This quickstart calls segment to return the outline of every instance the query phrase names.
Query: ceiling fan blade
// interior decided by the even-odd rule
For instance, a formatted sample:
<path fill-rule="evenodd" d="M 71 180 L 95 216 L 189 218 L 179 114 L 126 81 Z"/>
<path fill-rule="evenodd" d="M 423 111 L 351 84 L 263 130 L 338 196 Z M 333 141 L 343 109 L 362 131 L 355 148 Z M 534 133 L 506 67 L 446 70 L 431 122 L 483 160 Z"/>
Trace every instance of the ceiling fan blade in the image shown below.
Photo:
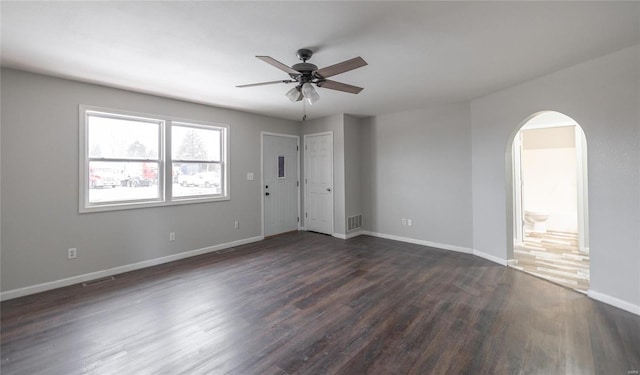
<path fill-rule="evenodd" d="M 272 81 L 259 83 L 247 84 L 235 86 L 238 88 L 250 87 L 257 86 L 267 85 L 281 83 L 288 83 L 297 82 L 293 80 L 279 80 L 277 81 Z"/>
<path fill-rule="evenodd" d="M 280 62 L 276 60 L 269 56 L 255 56 L 259 59 L 285 72 L 289 74 L 293 74 L 297 75 L 301 74 L 299 72 Z"/>
<path fill-rule="evenodd" d="M 357 57 L 352 59 L 317 70 L 315 74 L 321 78 L 326 78 L 349 71 L 363 66 L 367 65 L 366 61 L 360 57 Z"/>
<path fill-rule="evenodd" d="M 355 94 L 357 94 L 363 90 L 363 88 L 331 80 L 325 80 L 317 83 L 318 87 L 331 89 L 345 92 Z"/>

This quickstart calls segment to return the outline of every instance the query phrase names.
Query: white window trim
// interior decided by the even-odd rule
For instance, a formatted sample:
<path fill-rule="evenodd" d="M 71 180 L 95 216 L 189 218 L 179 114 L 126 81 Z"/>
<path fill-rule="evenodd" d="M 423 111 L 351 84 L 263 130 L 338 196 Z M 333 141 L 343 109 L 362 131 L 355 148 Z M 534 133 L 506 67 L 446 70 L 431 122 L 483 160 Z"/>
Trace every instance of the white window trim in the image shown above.
<path fill-rule="evenodd" d="M 79 189 L 78 193 L 79 203 L 79 213 L 87 213 L 167 206 L 231 200 L 229 187 L 230 175 L 229 148 L 230 128 L 228 124 L 215 123 L 181 118 L 177 117 L 144 113 L 87 105 L 79 105 Z M 87 111 L 96 112 L 149 120 L 161 121 L 159 157 L 159 187 L 162 183 L 159 199 L 139 201 L 128 201 L 99 204 L 90 204 L 88 200 L 89 184 L 87 173 L 89 169 L 88 144 L 88 137 L 86 115 Z M 222 155 L 222 195 L 208 195 L 177 197 L 172 198 L 172 177 L 172 169 L 173 161 L 171 157 L 171 127 L 174 122 L 178 125 L 193 125 L 205 128 L 217 128 L 224 129 L 221 133 Z"/>
<path fill-rule="evenodd" d="M 177 126 L 211 130 L 211 129 L 222 130 L 220 133 L 220 147 L 222 159 L 220 162 L 201 160 L 184 160 L 180 159 L 174 160 L 172 156 L 167 158 L 166 160 L 171 160 L 171 163 L 167 165 L 165 172 L 172 175 L 172 163 L 207 163 L 220 164 L 222 173 L 221 176 L 221 187 L 223 192 L 226 192 L 226 173 L 227 165 L 225 156 L 226 148 L 226 128 L 218 125 L 204 124 L 193 122 L 186 122 L 174 120 L 167 126 L 169 137 L 170 137 L 174 125 Z M 168 183 L 169 186 L 167 190 L 168 192 L 167 197 L 174 201 L 178 201 L 210 198 L 214 199 L 221 198 L 219 194 L 191 196 L 187 196 L 173 197 L 171 189 L 173 185 Z M 166 144 L 171 145 L 171 139 L 169 139 Z M 171 152 L 171 147 L 166 148 L 170 154 Z M 166 182 L 170 182 L 168 178 Z"/>

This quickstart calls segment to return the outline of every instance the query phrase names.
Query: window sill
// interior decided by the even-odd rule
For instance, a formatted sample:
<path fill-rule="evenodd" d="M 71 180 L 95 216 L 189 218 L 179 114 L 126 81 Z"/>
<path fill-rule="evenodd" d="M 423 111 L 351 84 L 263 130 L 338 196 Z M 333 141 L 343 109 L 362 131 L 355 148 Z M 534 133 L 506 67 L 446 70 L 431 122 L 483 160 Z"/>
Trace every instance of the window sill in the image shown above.
<path fill-rule="evenodd" d="M 80 207 L 79 212 L 81 214 L 116 211 L 135 209 L 162 207 L 182 205 L 188 204 L 207 203 L 222 201 L 229 201 L 231 197 L 227 196 L 205 197 L 187 197 L 175 198 L 171 201 L 152 201 L 129 203 L 118 203 L 98 205 L 93 205 Z"/>

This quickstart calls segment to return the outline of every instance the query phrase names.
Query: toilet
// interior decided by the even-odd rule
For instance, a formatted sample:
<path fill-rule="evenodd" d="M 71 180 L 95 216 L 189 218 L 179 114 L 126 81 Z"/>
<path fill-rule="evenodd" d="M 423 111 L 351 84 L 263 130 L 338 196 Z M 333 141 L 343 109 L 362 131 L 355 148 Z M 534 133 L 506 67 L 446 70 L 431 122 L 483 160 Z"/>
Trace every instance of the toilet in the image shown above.
<path fill-rule="evenodd" d="M 525 210 L 524 215 L 525 229 L 530 232 L 541 233 L 546 233 L 546 222 L 549 217 L 549 213 L 542 211 L 531 211 Z"/>

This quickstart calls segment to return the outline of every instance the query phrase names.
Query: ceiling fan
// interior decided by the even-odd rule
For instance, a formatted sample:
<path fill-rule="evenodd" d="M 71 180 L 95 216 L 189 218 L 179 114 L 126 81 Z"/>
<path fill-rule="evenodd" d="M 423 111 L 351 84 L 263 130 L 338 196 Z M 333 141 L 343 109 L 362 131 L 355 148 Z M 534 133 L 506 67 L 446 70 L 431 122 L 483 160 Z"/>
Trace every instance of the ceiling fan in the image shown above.
<path fill-rule="evenodd" d="M 240 88 L 282 83 L 297 83 L 296 87 L 290 90 L 285 94 L 293 103 L 304 99 L 310 104 L 317 102 L 320 97 L 312 85 L 314 84 L 318 87 L 331 89 L 354 94 L 358 94 L 363 88 L 327 79 L 328 78 L 367 65 L 366 61 L 360 57 L 354 58 L 320 69 L 315 65 L 307 62 L 313 54 L 313 51 L 309 49 L 299 49 L 296 56 L 303 62 L 295 64 L 290 67 L 276 60 L 269 56 L 255 56 L 259 59 L 289 74 L 291 79 L 241 85 L 235 86 Z"/>

